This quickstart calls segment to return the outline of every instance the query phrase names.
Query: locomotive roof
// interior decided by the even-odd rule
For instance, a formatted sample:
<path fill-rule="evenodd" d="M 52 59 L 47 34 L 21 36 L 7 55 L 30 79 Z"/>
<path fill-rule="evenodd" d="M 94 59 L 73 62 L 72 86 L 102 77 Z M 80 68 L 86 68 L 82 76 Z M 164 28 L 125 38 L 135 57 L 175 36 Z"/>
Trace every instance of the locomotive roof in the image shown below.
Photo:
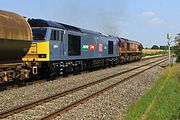
<path fill-rule="evenodd" d="M 92 35 L 100 36 L 109 37 L 116 39 L 118 39 L 116 38 L 124 40 L 130 43 L 133 43 L 140 44 L 139 42 L 126 39 L 127 38 L 119 38 L 115 36 L 110 35 L 106 35 L 102 33 L 94 31 L 81 28 L 80 28 L 73 26 L 57 22 L 47 20 L 39 19 L 28 19 L 28 21 L 31 27 L 51 27 L 63 29 L 72 31 L 84 33 Z"/>
<path fill-rule="evenodd" d="M 124 38 L 119 38 L 123 40 L 124 40 L 129 43 L 141 44 L 139 42 L 131 40 Z"/>
<path fill-rule="evenodd" d="M 103 35 L 99 32 L 97 32 L 90 30 L 88 30 L 80 28 L 80 30 L 84 33 L 96 35 Z"/>
<path fill-rule="evenodd" d="M 97 32 L 89 30 L 84 29 L 69 25 L 61 23 L 50 21 L 39 19 L 28 19 L 28 21 L 31 27 L 52 27 L 57 28 L 64 29 L 72 31 L 79 32 L 83 33 L 96 35 L 101 36 L 99 35 L 104 36 L 99 32 Z"/>
<path fill-rule="evenodd" d="M 28 23 L 29 23 L 31 27 L 53 27 L 57 28 L 64 29 L 64 26 L 61 25 L 55 22 L 43 20 L 41 19 L 28 19 Z"/>

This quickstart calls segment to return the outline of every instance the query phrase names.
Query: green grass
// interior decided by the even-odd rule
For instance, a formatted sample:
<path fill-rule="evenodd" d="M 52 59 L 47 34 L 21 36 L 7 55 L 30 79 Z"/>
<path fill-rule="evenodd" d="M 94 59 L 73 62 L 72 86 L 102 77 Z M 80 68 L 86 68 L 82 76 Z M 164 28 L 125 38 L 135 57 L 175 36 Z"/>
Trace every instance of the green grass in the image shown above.
<path fill-rule="evenodd" d="M 175 64 L 172 68 L 168 68 L 164 71 L 159 79 L 156 83 L 152 88 L 151 90 L 147 91 L 147 93 L 143 96 L 135 103 L 128 108 L 128 112 L 126 118 L 125 116 L 125 120 L 180 120 L 180 64 L 176 65 Z"/>

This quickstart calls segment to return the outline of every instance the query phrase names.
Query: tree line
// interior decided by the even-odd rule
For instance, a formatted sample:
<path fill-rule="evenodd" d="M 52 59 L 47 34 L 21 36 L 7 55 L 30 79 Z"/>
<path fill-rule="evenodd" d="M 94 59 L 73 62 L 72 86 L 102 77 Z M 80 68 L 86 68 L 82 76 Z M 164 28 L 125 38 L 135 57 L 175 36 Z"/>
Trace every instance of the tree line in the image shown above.
<path fill-rule="evenodd" d="M 144 48 L 147 49 L 157 49 L 164 50 L 168 50 L 168 46 L 162 46 L 154 45 L 150 48 Z"/>
<path fill-rule="evenodd" d="M 176 54 L 177 58 L 176 62 L 180 62 L 180 39 L 179 37 L 176 41 L 176 45 L 171 47 L 171 51 L 172 51 Z M 164 50 L 168 50 L 168 46 L 163 46 L 153 45 L 151 49 L 157 49 Z"/>

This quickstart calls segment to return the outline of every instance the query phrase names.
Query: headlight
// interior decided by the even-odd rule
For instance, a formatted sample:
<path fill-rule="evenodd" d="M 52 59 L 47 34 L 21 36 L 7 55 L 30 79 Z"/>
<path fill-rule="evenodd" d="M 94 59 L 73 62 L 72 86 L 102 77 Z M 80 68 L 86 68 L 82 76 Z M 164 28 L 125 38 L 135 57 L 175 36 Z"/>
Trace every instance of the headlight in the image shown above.
<path fill-rule="evenodd" d="M 38 54 L 38 58 L 46 58 L 46 54 Z"/>

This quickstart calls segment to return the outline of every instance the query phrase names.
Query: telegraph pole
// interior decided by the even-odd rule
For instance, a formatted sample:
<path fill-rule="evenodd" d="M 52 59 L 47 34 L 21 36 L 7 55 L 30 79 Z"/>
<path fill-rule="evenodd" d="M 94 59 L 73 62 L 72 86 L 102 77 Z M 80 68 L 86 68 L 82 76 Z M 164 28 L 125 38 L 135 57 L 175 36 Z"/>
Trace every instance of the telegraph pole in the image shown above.
<path fill-rule="evenodd" d="M 172 37 L 171 33 L 169 33 L 167 34 L 168 44 L 168 49 L 169 47 L 168 54 L 169 52 L 168 56 L 169 60 L 169 65 L 171 65 L 171 55 L 170 48 L 171 46 L 170 41 Z"/>

